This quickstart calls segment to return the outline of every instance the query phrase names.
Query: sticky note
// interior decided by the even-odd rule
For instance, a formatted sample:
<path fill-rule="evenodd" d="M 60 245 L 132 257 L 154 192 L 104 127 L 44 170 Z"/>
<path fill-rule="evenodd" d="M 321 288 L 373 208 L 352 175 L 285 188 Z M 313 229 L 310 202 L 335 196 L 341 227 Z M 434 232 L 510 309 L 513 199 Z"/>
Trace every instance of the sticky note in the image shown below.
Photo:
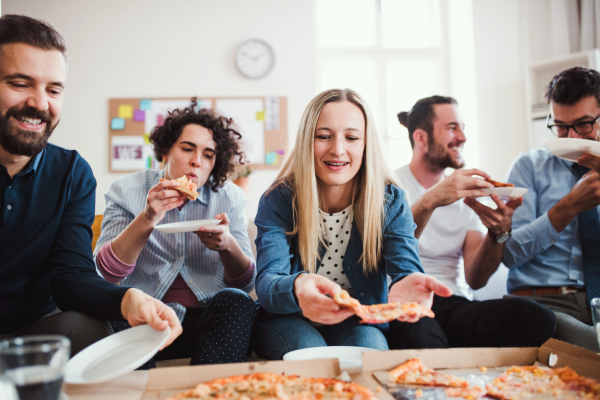
<path fill-rule="evenodd" d="M 111 123 L 111 129 L 114 130 L 120 130 L 124 129 L 125 125 L 125 119 L 121 118 L 112 118 Z"/>
<path fill-rule="evenodd" d="M 139 109 L 144 111 L 148 111 L 151 110 L 152 100 L 148 99 L 141 99 L 140 102 Z"/>
<path fill-rule="evenodd" d="M 162 126 L 164 124 L 165 118 L 163 115 L 158 114 L 157 117 L 156 126 Z"/>
<path fill-rule="evenodd" d="M 277 149 L 277 153 L 282 156 L 285 154 L 284 150 L 282 149 L 278 150 Z"/>
<path fill-rule="evenodd" d="M 265 111 L 257 111 L 256 114 L 256 120 L 259 121 L 265 121 Z"/>
<path fill-rule="evenodd" d="M 149 138 L 150 134 L 144 134 L 143 137 L 146 144 L 150 144 L 150 140 Z"/>
<path fill-rule="evenodd" d="M 142 122 L 145 121 L 145 111 L 143 110 L 136 109 L 135 111 L 134 109 L 134 113 L 133 117 L 134 121 Z"/>
<path fill-rule="evenodd" d="M 130 119 L 133 117 L 133 107 L 130 105 L 119 105 L 118 112 L 118 114 L 119 118 Z"/>
<path fill-rule="evenodd" d="M 278 163 L 278 156 L 277 152 L 273 151 L 266 154 L 265 155 L 265 163 L 268 165 L 274 165 Z"/>

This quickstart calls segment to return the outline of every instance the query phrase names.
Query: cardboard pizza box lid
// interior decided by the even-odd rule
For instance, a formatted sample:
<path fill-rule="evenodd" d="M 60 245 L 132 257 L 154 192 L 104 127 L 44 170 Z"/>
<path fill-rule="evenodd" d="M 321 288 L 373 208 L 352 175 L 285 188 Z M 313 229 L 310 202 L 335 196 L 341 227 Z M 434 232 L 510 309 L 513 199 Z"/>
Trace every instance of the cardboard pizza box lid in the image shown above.
<path fill-rule="evenodd" d="M 335 378 L 341 374 L 338 359 L 320 359 L 318 360 L 286 361 L 269 361 L 192 366 L 157 368 L 149 371 L 147 386 L 141 400 L 156 400 L 163 399 L 194 388 L 197 384 L 219 378 L 235 375 L 242 375 L 260 372 L 270 372 L 289 375 L 299 375 L 307 377 L 316 377 Z"/>

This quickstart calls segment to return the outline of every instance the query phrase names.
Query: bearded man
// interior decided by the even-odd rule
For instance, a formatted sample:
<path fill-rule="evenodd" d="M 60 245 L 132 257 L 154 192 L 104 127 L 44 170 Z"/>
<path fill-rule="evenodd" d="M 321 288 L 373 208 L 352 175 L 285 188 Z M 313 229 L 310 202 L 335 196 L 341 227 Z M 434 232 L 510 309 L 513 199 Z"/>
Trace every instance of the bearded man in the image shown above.
<path fill-rule="evenodd" d="M 60 120 L 66 76 L 65 42 L 61 35 L 46 23 L 21 15 L 5 15 L 0 18 L 0 338 L 37 334 L 61 334 L 70 338 L 73 355 L 95 341 L 113 333 L 107 320 L 126 320 L 133 326 L 147 323 L 159 331 L 171 325 L 172 331 L 166 345 L 181 333 L 181 326 L 173 310 L 159 301 L 136 289 L 111 285 L 97 275 L 92 257 L 91 241 L 92 237 L 91 226 L 94 219 L 96 182 L 88 163 L 75 151 L 48 144 L 48 139 Z"/>
<path fill-rule="evenodd" d="M 449 347 L 537 347 L 555 334 L 556 318 L 548 308 L 527 299 L 517 298 L 481 301 L 472 301 L 471 289 L 478 289 L 484 286 L 500 264 L 506 241 L 510 238 L 512 214 L 522 203 L 522 197 L 505 203 L 495 194 L 491 195 L 498 208 L 492 209 L 476 201 L 474 197 L 490 195 L 481 189 L 494 187 L 474 174 L 488 179 L 486 172 L 476 169 L 462 169 L 464 162 L 461 153 L 465 140 L 464 125 L 457 102 L 451 97 L 434 96 L 418 100 L 409 112 L 398 113 L 398 119 L 408 130 L 413 153 L 411 163 L 395 171 L 399 182 L 406 193 L 417 227 L 415 235 L 419 240 L 419 249 L 422 265 L 426 273 L 433 276 L 452 289 L 455 294 L 447 298 L 435 296 L 432 308 L 436 319 L 421 319 L 422 334 L 406 338 L 414 348 Z M 454 172 L 446 177 L 445 168 L 455 168 Z"/>

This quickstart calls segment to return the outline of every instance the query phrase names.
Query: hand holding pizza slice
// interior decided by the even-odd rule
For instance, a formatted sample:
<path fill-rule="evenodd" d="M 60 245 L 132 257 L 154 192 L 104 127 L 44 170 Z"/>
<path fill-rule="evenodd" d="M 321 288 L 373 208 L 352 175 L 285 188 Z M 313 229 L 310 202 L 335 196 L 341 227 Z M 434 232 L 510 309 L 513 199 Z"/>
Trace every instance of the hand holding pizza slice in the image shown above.
<path fill-rule="evenodd" d="M 185 175 L 181 177 L 176 179 L 171 179 L 171 181 L 178 183 L 179 186 L 172 188 L 183 194 L 190 200 L 195 200 L 199 194 L 196 190 L 196 184 L 190 180 Z M 166 181 L 167 179 L 160 178 L 159 181 Z"/>

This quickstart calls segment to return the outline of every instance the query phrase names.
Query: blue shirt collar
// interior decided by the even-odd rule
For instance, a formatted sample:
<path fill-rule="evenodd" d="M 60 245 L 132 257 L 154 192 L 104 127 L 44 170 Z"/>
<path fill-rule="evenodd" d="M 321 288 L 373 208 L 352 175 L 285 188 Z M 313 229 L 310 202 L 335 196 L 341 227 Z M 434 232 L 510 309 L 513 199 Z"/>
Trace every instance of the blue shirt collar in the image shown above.
<path fill-rule="evenodd" d="M 40 164 L 41 160 L 42 157 L 46 150 L 45 147 L 43 150 L 34 157 L 32 157 L 28 163 L 26 165 L 24 169 L 15 175 L 20 177 L 22 176 L 28 179 L 30 179 L 36 172 Z"/>

